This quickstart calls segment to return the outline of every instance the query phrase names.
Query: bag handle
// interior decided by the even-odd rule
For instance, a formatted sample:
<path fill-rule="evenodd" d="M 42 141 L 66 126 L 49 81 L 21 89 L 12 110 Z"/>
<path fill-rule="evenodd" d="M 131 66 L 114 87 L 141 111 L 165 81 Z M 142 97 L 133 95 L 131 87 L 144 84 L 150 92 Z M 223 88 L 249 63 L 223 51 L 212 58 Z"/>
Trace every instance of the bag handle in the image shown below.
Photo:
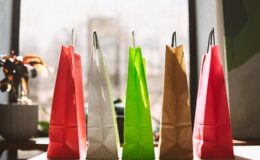
<path fill-rule="evenodd" d="M 211 45 L 215 45 L 215 37 L 214 28 L 212 28 L 209 35 L 208 43 L 207 50 L 207 54 L 209 51 L 209 46 Z"/>
<path fill-rule="evenodd" d="M 172 38 L 171 47 L 176 47 L 177 45 L 176 32 L 175 30 L 172 35 Z"/>
<path fill-rule="evenodd" d="M 99 44 L 98 37 L 96 31 L 94 31 L 93 34 L 93 44 L 95 49 L 98 49 L 99 48 Z"/>
<path fill-rule="evenodd" d="M 77 36 L 76 32 L 75 32 L 74 28 L 72 28 L 71 37 L 71 44 L 74 48 L 74 50 L 76 50 Z"/>
<path fill-rule="evenodd" d="M 132 44 L 132 47 L 135 48 L 135 38 L 134 29 L 132 32 L 132 36 L 131 40 Z"/>

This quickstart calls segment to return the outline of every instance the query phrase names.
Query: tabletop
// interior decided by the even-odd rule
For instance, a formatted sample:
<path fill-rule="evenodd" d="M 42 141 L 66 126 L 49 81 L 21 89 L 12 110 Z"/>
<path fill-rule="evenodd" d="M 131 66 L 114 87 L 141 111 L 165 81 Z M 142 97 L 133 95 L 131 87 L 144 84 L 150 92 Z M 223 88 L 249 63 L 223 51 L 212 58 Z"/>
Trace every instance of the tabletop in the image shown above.
<path fill-rule="evenodd" d="M 241 145 L 237 146 L 234 146 L 234 150 L 235 158 L 237 160 L 259 160 L 260 154 L 260 145 Z M 45 153 L 42 154 L 38 156 L 34 157 L 28 160 L 48 160 L 46 151 Z M 158 147 L 155 147 L 155 152 L 156 158 L 155 158 L 156 160 L 160 158 L 158 158 L 158 154 L 159 152 Z M 119 153 L 120 156 L 122 152 L 122 148 L 120 148 Z"/>

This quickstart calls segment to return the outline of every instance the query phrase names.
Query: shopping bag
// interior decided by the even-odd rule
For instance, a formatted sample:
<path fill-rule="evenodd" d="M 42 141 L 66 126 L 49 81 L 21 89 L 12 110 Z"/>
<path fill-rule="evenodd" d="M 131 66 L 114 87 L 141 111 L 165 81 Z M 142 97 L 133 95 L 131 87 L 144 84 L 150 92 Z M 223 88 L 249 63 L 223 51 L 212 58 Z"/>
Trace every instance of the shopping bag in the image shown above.
<path fill-rule="evenodd" d="M 212 30 L 210 34 L 209 40 L 208 51 L 211 50 L 211 52 L 203 55 L 202 62 L 199 85 L 197 100 L 195 119 L 194 129 L 193 136 L 193 141 L 194 157 L 206 159 L 216 159 L 233 158 L 234 156 L 233 152 L 232 139 L 231 123 L 230 123 L 228 103 L 226 91 L 225 82 L 222 64 L 219 50 L 219 46 L 215 45 L 215 40 L 213 46 L 209 48 L 210 45 L 214 39 L 214 30 Z"/>
<path fill-rule="evenodd" d="M 85 158 L 86 154 L 86 125 L 84 109 L 84 103 L 83 88 L 82 77 L 81 60 L 80 55 L 76 54 L 72 46 L 66 47 L 62 46 L 59 65 L 57 75 L 53 99 L 51 115 L 49 133 L 49 138 L 50 142 L 48 148 L 48 158 Z"/>
<path fill-rule="evenodd" d="M 192 134 L 191 117 L 190 108 L 188 87 L 184 57 L 183 45 L 177 46 L 176 44 L 172 43 L 172 46 L 166 46 L 165 65 L 164 81 L 163 100 L 162 112 L 161 121 L 160 131 L 159 150 L 159 159 L 192 159 L 193 155 L 192 146 Z M 173 42 L 176 41 L 176 32 L 174 32 L 173 37 Z"/>
<path fill-rule="evenodd" d="M 123 152 L 122 159 L 154 159 L 154 151 L 152 130 L 151 121 L 150 108 L 148 92 L 146 81 L 145 67 L 144 58 L 142 57 L 141 48 L 139 47 L 129 47 L 128 73 L 127 85 L 126 98 L 125 115 L 124 124 L 124 139 Z"/>
<path fill-rule="evenodd" d="M 106 159 L 118 159 L 118 148 L 120 147 L 118 134 L 118 130 L 116 121 L 115 108 L 114 108 L 112 92 L 110 84 L 109 76 L 107 71 L 107 67 L 104 61 L 101 48 L 99 44 L 96 32 L 93 32 L 93 44 L 94 46 L 92 52 L 90 68 L 88 79 L 88 105 L 89 103 L 88 112 L 88 145 L 87 158 L 89 159 L 93 158 Z"/>

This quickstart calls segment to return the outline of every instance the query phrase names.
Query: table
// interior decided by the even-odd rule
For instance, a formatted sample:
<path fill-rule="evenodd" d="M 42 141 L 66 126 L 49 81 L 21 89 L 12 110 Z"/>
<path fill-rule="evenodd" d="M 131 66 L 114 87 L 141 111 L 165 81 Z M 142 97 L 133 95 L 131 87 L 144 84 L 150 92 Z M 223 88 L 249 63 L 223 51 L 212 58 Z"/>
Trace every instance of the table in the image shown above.
<path fill-rule="evenodd" d="M 0 155 L 1 155 L 3 151 L 7 150 L 7 158 L 11 160 L 16 160 L 18 157 L 17 152 L 18 148 L 20 150 L 34 150 L 47 151 L 49 141 L 48 138 L 32 138 L 32 139 L 25 141 L 9 141 L 1 139 L 0 140 Z"/>
<path fill-rule="evenodd" d="M 253 145 L 251 146 L 242 145 L 238 146 L 234 146 L 234 150 L 235 158 L 237 160 L 258 160 L 260 156 L 260 145 Z M 47 157 L 47 153 L 44 153 L 40 155 L 32 158 L 28 160 L 48 160 Z M 155 147 L 155 150 L 156 160 L 158 159 L 158 147 Z"/>
<path fill-rule="evenodd" d="M 238 160 L 258 160 L 260 156 L 260 141 L 258 140 L 247 141 L 237 140 L 233 140 L 234 149 L 235 159 Z M 42 154 L 38 156 L 36 156 L 28 160 L 48 160 L 46 151 L 45 153 Z M 154 146 L 156 160 L 158 159 L 159 155 L 159 150 L 157 146 L 157 144 L 155 144 L 155 148 Z M 119 151 L 119 155 L 122 155 L 122 147 L 120 147 Z"/>

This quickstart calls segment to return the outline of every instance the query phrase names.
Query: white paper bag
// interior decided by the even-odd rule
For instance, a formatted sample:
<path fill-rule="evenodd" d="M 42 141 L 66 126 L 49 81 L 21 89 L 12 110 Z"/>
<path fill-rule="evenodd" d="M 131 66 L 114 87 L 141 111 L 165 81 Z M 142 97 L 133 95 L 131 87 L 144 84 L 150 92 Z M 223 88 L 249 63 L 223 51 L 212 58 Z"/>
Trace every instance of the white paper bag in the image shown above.
<path fill-rule="evenodd" d="M 95 31 L 93 34 L 93 48 L 92 52 L 90 68 L 88 76 L 88 102 L 89 106 L 88 111 L 88 142 L 89 144 L 87 154 L 87 159 L 94 159 L 98 158 L 103 159 L 117 159 L 118 157 L 119 139 L 115 112 L 109 78 L 107 70 L 106 65 L 103 59 L 102 51 L 99 45 L 97 35 Z"/>

